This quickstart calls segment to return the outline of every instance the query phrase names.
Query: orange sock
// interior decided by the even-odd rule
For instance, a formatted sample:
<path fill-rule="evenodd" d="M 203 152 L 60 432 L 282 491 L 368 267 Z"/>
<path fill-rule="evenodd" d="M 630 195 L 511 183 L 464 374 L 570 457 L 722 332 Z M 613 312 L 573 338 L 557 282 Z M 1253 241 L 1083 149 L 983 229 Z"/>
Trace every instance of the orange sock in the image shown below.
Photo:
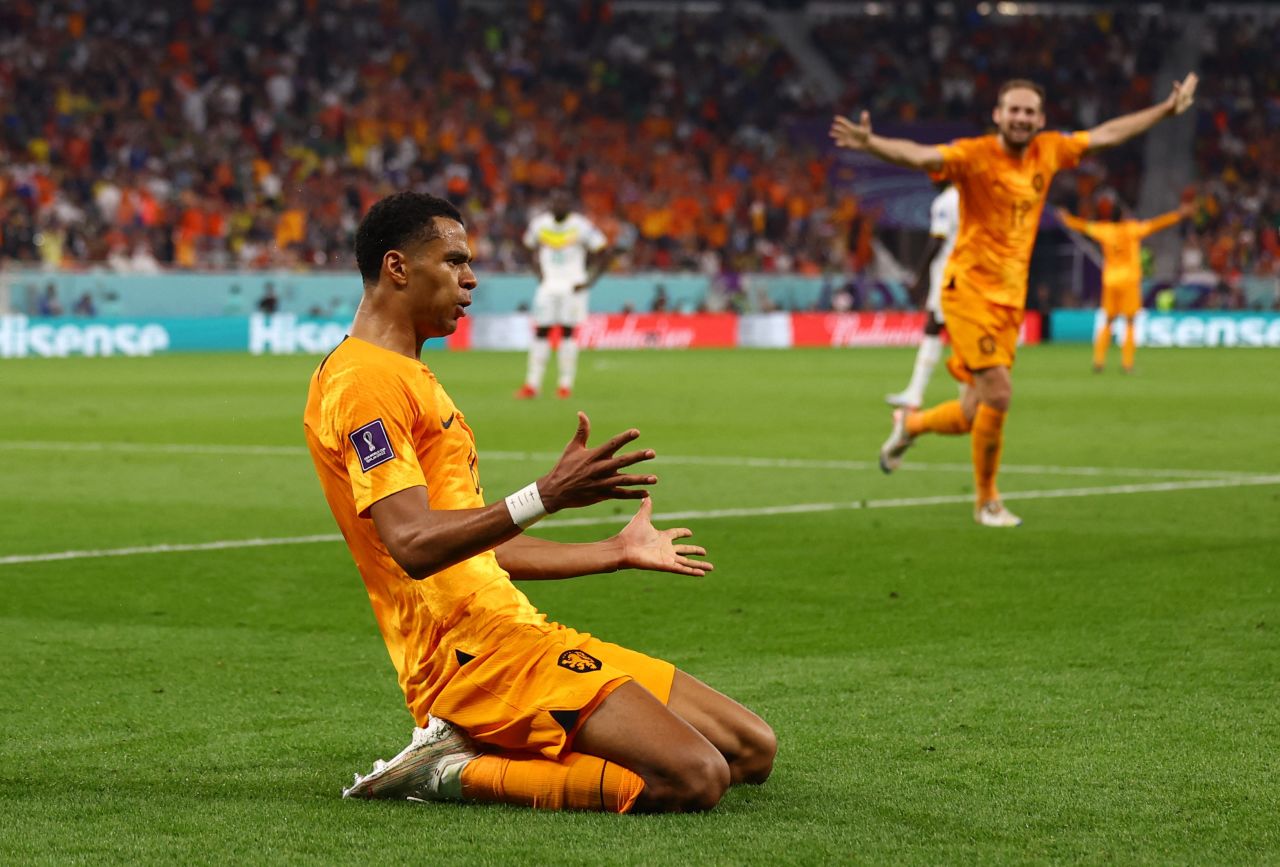
<path fill-rule="evenodd" d="M 1132 317 L 1129 317 L 1126 322 L 1126 329 L 1122 347 L 1122 365 L 1125 370 L 1131 370 L 1134 364 L 1136 340 L 1135 339 L 1135 324 Z"/>
<path fill-rule="evenodd" d="M 908 415 L 905 426 L 908 434 L 914 436 L 927 432 L 946 434 L 960 434 L 968 432 L 972 423 L 965 417 L 959 399 L 945 402 L 927 410 L 913 412 Z"/>
<path fill-rule="evenodd" d="M 567 753 L 559 761 L 510 754 L 485 754 L 469 762 L 462 771 L 462 796 L 465 800 L 506 803 L 547 810 L 583 810 L 622 813 L 630 811 L 644 786 L 643 780 L 632 772 L 614 763 L 587 754 Z"/>
<path fill-rule="evenodd" d="M 1093 358 L 1093 364 L 1095 368 L 1102 368 L 1105 363 L 1108 350 L 1111 339 L 1111 322 L 1105 322 L 1095 338 Z"/>
<path fill-rule="evenodd" d="M 986 404 L 979 404 L 974 420 L 971 435 L 971 444 L 977 500 L 979 504 L 998 499 L 995 482 L 999 466 L 1003 440 L 1002 432 L 1007 413 L 996 409 Z"/>

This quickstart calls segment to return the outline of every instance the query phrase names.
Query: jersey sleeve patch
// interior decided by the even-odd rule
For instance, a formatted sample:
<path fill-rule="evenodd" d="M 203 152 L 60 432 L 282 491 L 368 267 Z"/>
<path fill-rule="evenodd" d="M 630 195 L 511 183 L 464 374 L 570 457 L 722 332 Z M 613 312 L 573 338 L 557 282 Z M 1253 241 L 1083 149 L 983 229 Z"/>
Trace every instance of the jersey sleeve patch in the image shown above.
<path fill-rule="evenodd" d="M 366 472 L 395 458 L 390 442 L 381 417 L 364 425 L 348 436 L 360 460 L 362 471 Z"/>

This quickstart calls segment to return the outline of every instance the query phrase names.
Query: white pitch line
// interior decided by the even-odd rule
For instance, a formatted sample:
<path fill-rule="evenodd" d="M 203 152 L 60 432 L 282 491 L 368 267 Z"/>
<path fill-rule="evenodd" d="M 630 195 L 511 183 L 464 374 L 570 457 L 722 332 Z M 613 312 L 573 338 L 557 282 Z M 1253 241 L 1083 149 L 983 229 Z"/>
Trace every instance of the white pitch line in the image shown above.
<path fill-rule="evenodd" d="M 262 456 L 307 455 L 307 449 L 301 446 L 103 442 L 0 441 L 0 450 L 38 451 L 100 452 Z M 1251 478 L 1257 473 L 1248 471 L 1072 466 L 1003 464 L 1000 471 L 1005 474 L 1153 478 Z M 862 471 L 879 468 L 875 461 L 751 457 L 747 456 L 686 456 L 659 454 L 657 460 L 668 464 L 770 469 L 805 469 Z M 482 456 L 485 460 L 553 463 L 561 457 L 561 453 L 486 451 Z M 905 462 L 899 470 L 972 473 L 971 463 L 935 463 Z"/>
<path fill-rule="evenodd" d="M 759 517 L 839 511 L 927 506 L 972 503 L 972 494 L 801 504 L 767 507 L 685 511 L 654 514 L 652 520 L 656 525 L 692 519 L 701 520 L 731 517 Z M 175 553 L 341 541 L 339 533 L 294 537 L 242 539 L 188 544 L 171 544 L 113 549 L 71 551 L 0 557 L 0 566 L 44 562 L 163 553 Z M 1097 487 L 1005 492 L 1001 495 L 1007 500 L 1025 500 L 1099 496 L 1280 485 L 1280 474 L 1232 479 L 1208 479 Z M 631 514 L 547 520 L 542 527 L 569 527 L 620 524 L 630 520 Z"/>

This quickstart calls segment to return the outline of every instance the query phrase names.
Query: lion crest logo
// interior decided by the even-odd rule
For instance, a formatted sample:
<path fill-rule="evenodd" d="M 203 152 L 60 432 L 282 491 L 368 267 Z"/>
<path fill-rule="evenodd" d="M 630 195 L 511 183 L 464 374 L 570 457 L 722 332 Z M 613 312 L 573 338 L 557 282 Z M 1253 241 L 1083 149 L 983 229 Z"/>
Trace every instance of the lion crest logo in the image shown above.
<path fill-rule="evenodd" d="M 599 660 L 582 650 L 575 649 L 565 651 L 559 656 L 557 664 L 571 671 L 582 673 L 594 672 L 601 669 L 602 664 Z"/>

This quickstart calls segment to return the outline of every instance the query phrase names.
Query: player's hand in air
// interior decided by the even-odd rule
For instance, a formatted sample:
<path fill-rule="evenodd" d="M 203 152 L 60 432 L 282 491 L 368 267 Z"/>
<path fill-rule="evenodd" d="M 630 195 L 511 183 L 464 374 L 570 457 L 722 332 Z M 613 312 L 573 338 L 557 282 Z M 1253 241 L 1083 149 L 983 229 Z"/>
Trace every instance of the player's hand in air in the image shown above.
<path fill-rule="evenodd" d="M 1170 94 L 1166 101 L 1173 115 L 1181 115 L 1193 104 L 1198 77 L 1194 72 L 1190 72 L 1181 82 L 1175 81 Z"/>
<path fill-rule="evenodd" d="M 870 120 L 868 112 L 862 111 L 857 124 L 845 116 L 835 116 L 829 132 L 830 136 L 838 147 L 856 150 L 865 150 L 872 132 Z"/>
<path fill-rule="evenodd" d="M 693 532 L 686 528 L 659 530 L 652 525 L 652 498 L 647 498 L 642 501 L 638 510 L 629 523 L 614 539 L 623 546 L 619 569 L 641 569 L 701 577 L 715 568 L 712 563 L 689 558 L 706 556 L 705 549 L 696 545 L 675 544 L 675 540 L 690 537 Z"/>
<path fill-rule="evenodd" d="M 610 499 L 634 499 L 648 497 L 648 491 L 638 487 L 657 484 L 657 477 L 653 475 L 623 473 L 625 468 L 656 457 L 651 448 L 617 455 L 619 449 L 638 438 L 639 430 L 632 429 L 619 433 L 603 444 L 594 448 L 586 447 L 591 425 L 585 413 L 579 412 L 577 430 L 554 468 L 537 482 L 539 494 L 547 511 L 551 513 L 568 508 L 582 507 Z"/>

